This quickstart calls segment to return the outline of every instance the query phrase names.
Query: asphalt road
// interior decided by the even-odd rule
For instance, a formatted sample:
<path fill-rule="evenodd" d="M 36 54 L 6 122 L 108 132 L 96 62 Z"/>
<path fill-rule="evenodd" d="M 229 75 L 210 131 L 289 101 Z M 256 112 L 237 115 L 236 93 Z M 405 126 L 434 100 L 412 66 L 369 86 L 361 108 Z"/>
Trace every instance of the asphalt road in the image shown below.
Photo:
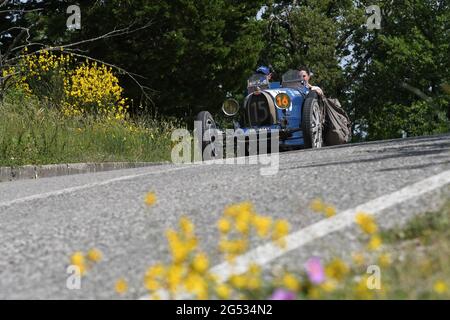
<path fill-rule="evenodd" d="M 186 215 L 194 221 L 203 248 L 212 254 L 218 239 L 215 223 L 227 204 L 251 200 L 259 213 L 290 220 L 294 231 L 307 227 L 319 221 L 322 217 L 310 211 L 307 205 L 317 196 L 336 206 L 340 212 L 402 188 L 450 169 L 450 135 L 440 136 L 408 139 L 281 153 L 278 174 L 271 176 L 260 175 L 261 165 L 170 165 L 70 176 L 0 183 L 0 299 L 70 299 L 119 298 L 114 291 L 114 282 L 122 276 L 129 280 L 131 290 L 126 298 L 138 298 L 145 294 L 142 281 L 146 267 L 158 261 L 167 261 L 168 254 L 164 232 L 167 228 L 174 227 L 181 216 Z M 66 283 L 69 258 L 74 251 L 84 251 L 94 247 L 101 250 L 105 258 L 82 281 L 82 290 L 67 290 Z M 395 213 L 401 221 L 408 216 L 407 212 L 430 209 L 437 200 L 433 194 L 418 202 L 411 201 Z M 322 243 L 319 249 L 309 246 L 303 247 L 281 259 L 292 266 L 300 266 L 302 257 L 319 253 L 325 247 Z M 341 237 L 325 239 L 334 243 L 333 251 L 348 253 L 353 244 Z M 147 208 L 142 199 L 148 191 L 154 191 L 158 197 L 157 205 Z M 213 264 L 221 263 L 220 258 L 213 254 Z"/>

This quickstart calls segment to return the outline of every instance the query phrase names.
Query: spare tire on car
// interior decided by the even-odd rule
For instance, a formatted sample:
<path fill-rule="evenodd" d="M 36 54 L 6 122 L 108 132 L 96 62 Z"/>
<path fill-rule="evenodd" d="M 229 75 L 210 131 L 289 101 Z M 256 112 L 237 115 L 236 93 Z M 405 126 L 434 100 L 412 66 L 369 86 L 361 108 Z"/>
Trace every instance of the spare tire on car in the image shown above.
<path fill-rule="evenodd" d="M 341 106 L 340 102 L 336 99 L 327 98 L 323 97 L 322 99 L 325 109 L 325 113 L 326 117 L 324 132 L 324 139 L 325 145 L 331 146 L 336 145 L 344 144 L 350 142 L 352 135 L 352 124 L 346 112 Z"/>

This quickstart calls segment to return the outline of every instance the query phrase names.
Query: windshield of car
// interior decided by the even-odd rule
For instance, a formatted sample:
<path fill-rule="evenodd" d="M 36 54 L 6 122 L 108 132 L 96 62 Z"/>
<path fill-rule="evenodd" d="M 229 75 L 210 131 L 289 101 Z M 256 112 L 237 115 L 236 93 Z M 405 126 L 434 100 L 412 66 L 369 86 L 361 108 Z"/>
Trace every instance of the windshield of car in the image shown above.
<path fill-rule="evenodd" d="M 253 87 L 268 88 L 269 86 L 269 81 L 266 75 L 260 74 L 253 74 L 248 80 L 248 84 L 247 86 L 248 88 Z"/>
<path fill-rule="evenodd" d="M 283 74 L 282 79 L 282 85 L 283 87 L 296 88 L 301 87 L 305 85 L 305 81 L 301 78 L 298 70 L 289 69 L 287 72 Z"/>

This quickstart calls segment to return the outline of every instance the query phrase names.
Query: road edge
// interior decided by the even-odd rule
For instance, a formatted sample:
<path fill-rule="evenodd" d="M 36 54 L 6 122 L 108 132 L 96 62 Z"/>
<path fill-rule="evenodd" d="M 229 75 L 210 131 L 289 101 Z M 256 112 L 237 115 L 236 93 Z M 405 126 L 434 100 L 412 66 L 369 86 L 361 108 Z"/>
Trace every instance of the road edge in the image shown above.
<path fill-rule="evenodd" d="M 75 163 L 43 165 L 29 165 L 14 167 L 15 166 L 7 167 L 0 167 L 0 183 L 4 182 L 31 179 L 35 179 L 51 177 L 72 175 L 77 174 L 101 172 L 114 170 L 138 168 L 168 164 L 171 162 L 106 162 L 104 163 Z"/>

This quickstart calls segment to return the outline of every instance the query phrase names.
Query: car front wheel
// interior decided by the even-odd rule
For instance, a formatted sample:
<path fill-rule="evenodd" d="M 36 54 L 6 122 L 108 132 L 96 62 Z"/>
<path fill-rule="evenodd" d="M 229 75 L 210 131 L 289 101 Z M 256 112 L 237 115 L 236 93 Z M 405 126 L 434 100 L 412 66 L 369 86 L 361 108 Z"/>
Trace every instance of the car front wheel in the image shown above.
<path fill-rule="evenodd" d="M 203 160 L 210 160 L 215 159 L 218 155 L 218 150 L 216 144 L 217 127 L 215 122 L 211 114 L 207 111 L 202 111 L 197 115 L 196 120 L 201 122 L 202 128 L 202 137 L 199 137 L 199 143 L 201 147 L 202 157 Z"/>
<path fill-rule="evenodd" d="M 312 91 L 307 96 L 303 106 L 302 119 L 302 126 L 304 142 L 306 148 L 321 148 L 323 145 L 323 107 L 320 105 L 319 98 L 316 92 Z"/>

